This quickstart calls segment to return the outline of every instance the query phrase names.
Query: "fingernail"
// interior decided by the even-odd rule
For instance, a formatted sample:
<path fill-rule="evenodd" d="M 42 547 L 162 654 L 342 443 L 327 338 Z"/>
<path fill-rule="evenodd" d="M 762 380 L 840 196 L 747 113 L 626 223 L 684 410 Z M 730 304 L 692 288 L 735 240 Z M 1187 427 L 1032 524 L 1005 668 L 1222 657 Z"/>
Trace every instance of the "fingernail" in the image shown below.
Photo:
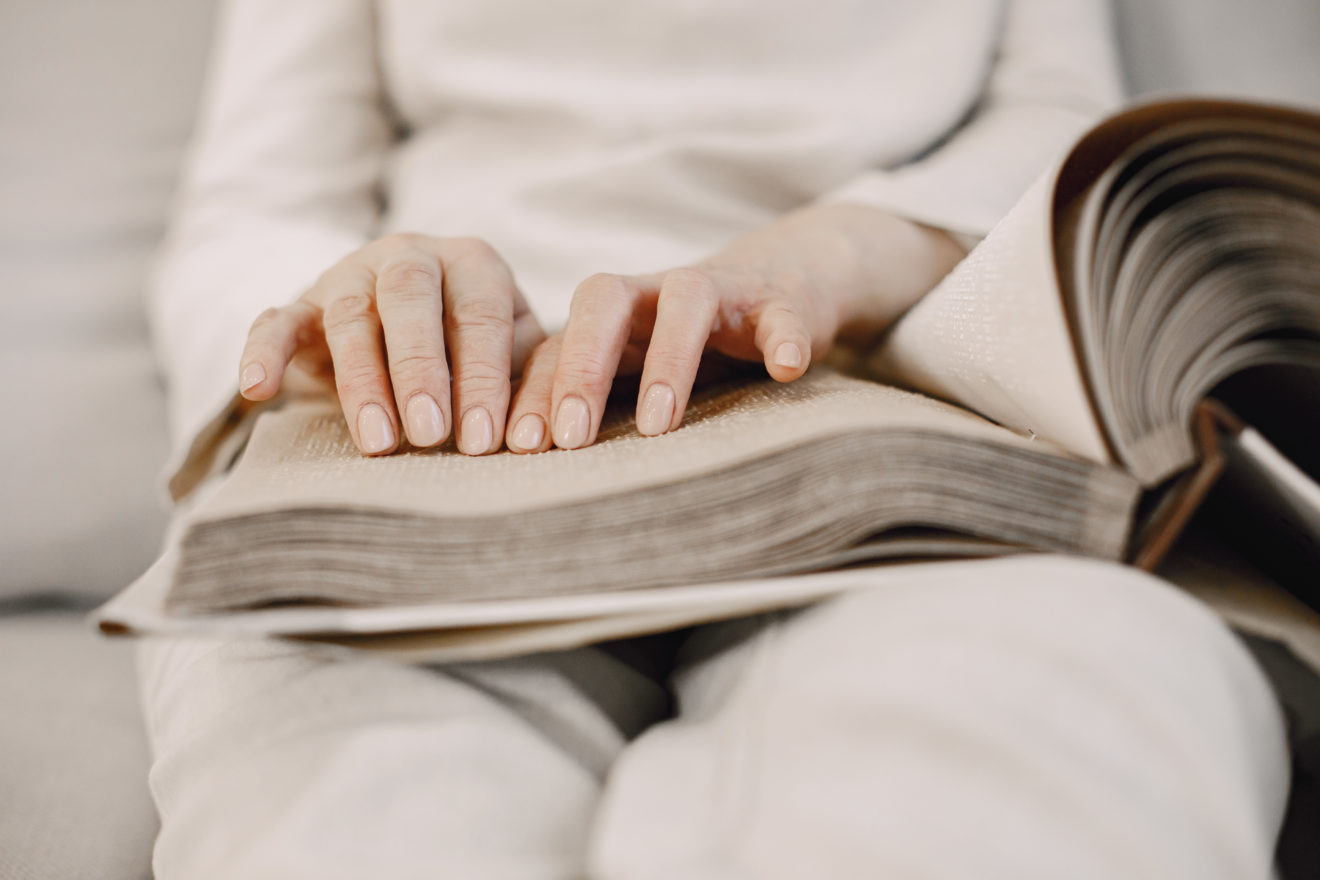
<path fill-rule="evenodd" d="M 493 427 L 491 417 L 484 407 L 472 407 L 463 416 L 460 427 L 458 441 L 460 451 L 469 455 L 479 455 L 488 452 L 493 442 Z"/>
<path fill-rule="evenodd" d="M 776 365 L 788 368 L 797 368 L 801 366 L 803 358 L 801 350 L 796 344 L 786 342 L 781 344 L 776 348 L 773 361 Z"/>
<path fill-rule="evenodd" d="M 515 425 L 511 438 L 512 445 L 521 450 L 534 450 L 539 448 L 544 438 L 544 422 L 540 417 L 534 414 L 528 413 L 521 417 Z"/>
<path fill-rule="evenodd" d="M 413 445 L 420 447 L 428 447 L 439 443 L 444 435 L 444 417 L 437 403 L 429 394 L 417 393 L 409 400 L 406 407 L 407 430 L 408 436 Z"/>
<path fill-rule="evenodd" d="M 240 380 L 240 390 L 246 392 L 264 381 L 266 377 L 266 373 L 261 364 L 253 362 L 247 365 L 242 369 Z"/>
<path fill-rule="evenodd" d="M 371 454 L 383 452 L 392 448 L 395 443 L 394 430 L 390 420 L 381 406 L 373 403 L 365 405 L 360 409 L 358 419 L 358 434 L 364 452 Z"/>
<path fill-rule="evenodd" d="M 637 428 L 643 435 L 652 436 L 662 434 L 669 429 L 673 416 L 675 404 L 675 396 L 671 387 L 664 383 L 657 382 L 652 384 L 644 396 L 637 418 Z"/>
<path fill-rule="evenodd" d="M 575 396 L 565 397 L 561 402 L 555 422 L 553 436 L 555 444 L 561 448 L 568 449 L 578 448 L 586 443 L 590 427 L 590 413 L 585 401 Z"/>

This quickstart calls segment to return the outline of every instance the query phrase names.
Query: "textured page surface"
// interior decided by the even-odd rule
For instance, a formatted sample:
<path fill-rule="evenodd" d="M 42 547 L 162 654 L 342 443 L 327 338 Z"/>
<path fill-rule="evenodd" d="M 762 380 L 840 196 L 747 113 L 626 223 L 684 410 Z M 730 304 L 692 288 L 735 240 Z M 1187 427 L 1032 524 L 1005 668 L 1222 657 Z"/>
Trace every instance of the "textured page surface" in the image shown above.
<path fill-rule="evenodd" d="M 1006 426 L 1053 441 L 1080 456 L 1101 464 L 1111 460 L 1091 407 L 1057 285 L 1050 239 L 1050 202 L 1054 172 L 1041 178 L 987 238 L 936 288 L 899 322 L 871 362 L 875 371 L 903 385 L 958 402 Z"/>
<path fill-rule="evenodd" d="M 710 472 L 815 438 L 866 428 L 918 429 L 1045 451 L 1049 449 L 955 407 L 878 384 L 815 369 L 800 381 L 782 385 L 767 381 L 696 396 L 681 428 L 669 434 L 649 439 L 637 433 L 629 415 L 616 415 L 601 429 L 599 442 L 584 449 L 522 456 L 504 452 L 478 458 L 444 449 L 367 459 L 355 450 L 335 402 L 305 402 L 262 416 L 247 451 L 229 482 L 199 511 L 198 520 L 206 521 L 242 514 L 304 506 L 370 507 L 456 518 L 472 518 L 556 506 L 668 483 Z"/>

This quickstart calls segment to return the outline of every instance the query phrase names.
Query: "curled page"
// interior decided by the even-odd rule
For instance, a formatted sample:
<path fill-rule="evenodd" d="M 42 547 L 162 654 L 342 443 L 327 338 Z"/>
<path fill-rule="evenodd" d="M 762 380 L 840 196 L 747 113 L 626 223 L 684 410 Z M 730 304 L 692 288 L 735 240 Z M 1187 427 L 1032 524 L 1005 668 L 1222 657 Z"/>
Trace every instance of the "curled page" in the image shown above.
<path fill-rule="evenodd" d="M 1058 286 L 1052 246 L 1052 206 L 1057 167 L 1038 180 L 1013 209 L 952 273 L 899 321 L 869 363 L 869 367 L 889 381 L 963 405 L 1024 435 L 1043 437 L 1090 461 L 1107 464 L 1112 461 L 1087 391 Z"/>

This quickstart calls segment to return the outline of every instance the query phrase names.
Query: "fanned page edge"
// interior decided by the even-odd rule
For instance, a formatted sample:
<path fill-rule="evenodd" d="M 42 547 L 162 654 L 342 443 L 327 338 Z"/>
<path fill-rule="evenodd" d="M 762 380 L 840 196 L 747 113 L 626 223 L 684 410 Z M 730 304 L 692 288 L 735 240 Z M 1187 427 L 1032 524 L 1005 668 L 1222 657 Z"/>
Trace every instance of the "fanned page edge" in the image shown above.
<path fill-rule="evenodd" d="M 1134 105 L 1103 120 L 1081 137 L 1063 160 L 1057 172 L 1050 212 L 1053 219 L 1052 239 L 1058 286 L 1079 364 L 1109 358 L 1109 352 L 1091 352 L 1081 300 L 1091 294 L 1073 282 L 1079 277 L 1077 261 L 1093 258 L 1093 248 L 1081 238 L 1095 231 L 1078 221 L 1094 200 L 1108 198 L 1108 192 L 1095 189 L 1107 174 L 1135 145 L 1164 129 L 1188 122 L 1207 120 L 1225 124 L 1235 120 L 1312 127 L 1316 113 L 1303 108 L 1263 102 L 1210 98 L 1157 99 Z M 1138 476 L 1147 487 L 1157 484 L 1179 468 L 1149 471 L 1133 464 L 1143 456 L 1134 446 L 1125 455 L 1125 446 L 1097 413 L 1096 418 L 1113 461 Z M 1189 423 L 1167 427 L 1181 433 L 1188 449 L 1192 448 L 1193 424 Z M 1081 370 L 1090 400 L 1094 401 L 1098 389 L 1084 365 Z M 1163 438 L 1148 434 L 1142 442 L 1154 445 L 1164 444 Z M 1090 266 L 1080 273 L 1090 277 Z"/>
<path fill-rule="evenodd" d="M 1133 143 L 1165 126 L 1196 118 L 1249 118 L 1298 123 L 1314 116 L 1304 109 L 1273 104 L 1217 99 L 1165 99 L 1135 105 L 1103 119 L 1078 139 L 1030 189 L 988 236 L 947 278 L 900 320 L 871 358 L 868 366 L 887 381 L 957 403 L 1016 431 L 1048 439 L 1083 458 L 1105 464 L 1123 463 L 1094 404 L 1094 390 L 1085 365 L 1085 342 L 1077 322 L 1078 298 L 1087 294 L 1071 282 L 1078 244 L 1075 217 L 1086 198 L 1099 196 L 1090 189 Z M 1003 307 L 1004 275 L 1019 272 L 1015 284 L 1023 294 L 1013 309 Z M 1035 350 L 1036 371 L 1025 369 L 1020 352 Z M 1035 321 L 996 320 L 996 314 L 1037 315 Z M 984 343 L 979 353 L 967 345 L 969 334 Z"/>

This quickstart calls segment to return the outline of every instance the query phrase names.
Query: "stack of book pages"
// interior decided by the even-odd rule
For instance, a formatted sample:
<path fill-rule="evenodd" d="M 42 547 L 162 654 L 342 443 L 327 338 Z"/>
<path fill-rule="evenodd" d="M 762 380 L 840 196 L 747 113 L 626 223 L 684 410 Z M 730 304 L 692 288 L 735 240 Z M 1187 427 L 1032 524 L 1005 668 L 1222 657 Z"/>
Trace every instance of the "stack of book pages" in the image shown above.
<path fill-rule="evenodd" d="M 175 547 L 147 578 L 101 610 L 97 618 L 108 631 L 223 629 L 350 639 L 486 628 L 484 639 L 534 626 L 573 624 L 576 635 L 535 644 L 567 643 L 803 602 L 867 580 L 852 569 L 807 577 L 773 578 L 885 559 L 961 559 L 1042 550 L 1153 564 L 1221 471 L 1233 462 L 1234 480 L 1313 561 L 1320 550 L 1320 325 L 1320 116 L 1242 102 L 1178 101 L 1131 108 L 1097 126 L 1067 154 L 945 281 L 902 318 L 856 376 L 817 367 L 791 385 L 748 378 L 699 391 L 681 429 L 655 439 L 637 434 L 625 407 L 608 418 L 597 444 L 583 450 L 470 458 L 445 448 L 371 459 L 357 455 L 334 400 L 292 399 L 262 414 L 231 476 L 194 509 Z"/>

